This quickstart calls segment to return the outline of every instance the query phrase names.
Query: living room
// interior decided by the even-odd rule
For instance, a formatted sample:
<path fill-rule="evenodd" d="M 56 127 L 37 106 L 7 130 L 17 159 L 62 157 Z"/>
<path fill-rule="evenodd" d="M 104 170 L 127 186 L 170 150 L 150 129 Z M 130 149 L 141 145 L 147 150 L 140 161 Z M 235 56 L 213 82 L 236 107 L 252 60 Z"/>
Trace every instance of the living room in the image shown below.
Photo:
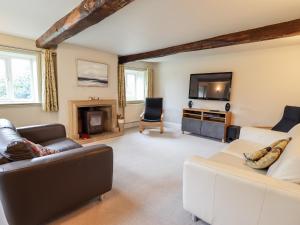
<path fill-rule="evenodd" d="M 142 0 L 101 0 L 44 1 L 30 0 L 22 2 L 7 1 L 1 6 L 0 45 L 0 146 L 1 159 L 0 196 L 2 205 L 0 224 L 84 224 L 127 225 L 144 224 L 259 225 L 295 225 L 299 223 L 300 191 L 300 153 L 297 147 L 300 124 L 299 73 L 300 39 L 299 2 L 294 0 L 262 1 L 192 1 L 184 2 L 177 0 L 150 1 Z M 222 85 L 212 90 L 216 83 Z"/>

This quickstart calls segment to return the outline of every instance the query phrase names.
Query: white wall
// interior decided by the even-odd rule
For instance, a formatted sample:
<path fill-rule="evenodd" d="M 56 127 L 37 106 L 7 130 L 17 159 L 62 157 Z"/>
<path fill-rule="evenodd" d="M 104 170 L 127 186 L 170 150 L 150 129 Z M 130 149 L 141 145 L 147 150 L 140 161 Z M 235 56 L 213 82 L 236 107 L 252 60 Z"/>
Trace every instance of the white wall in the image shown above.
<path fill-rule="evenodd" d="M 58 87 L 59 105 L 59 113 L 53 113 L 43 112 L 40 104 L 30 105 L 16 105 L 12 106 L 4 105 L 0 106 L 0 118 L 6 118 L 11 120 L 17 126 L 39 124 L 55 122 L 59 122 L 68 125 L 68 101 L 73 100 L 88 99 L 88 97 L 93 96 L 99 97 L 103 99 L 117 99 L 117 71 L 118 59 L 117 55 L 94 50 L 74 45 L 62 44 L 57 50 Z M 76 59 L 84 59 L 108 64 L 109 74 L 109 84 L 108 88 L 94 87 L 77 87 L 76 63 Z M 34 41 L 32 40 L 5 35 L 0 35 L 0 45 L 6 45 L 21 48 L 36 50 Z"/>
<path fill-rule="evenodd" d="M 117 88 L 117 76 L 118 60 L 117 55 L 112 54 L 81 47 L 76 45 L 62 44 L 57 50 L 57 61 L 58 83 L 59 106 L 58 119 L 59 122 L 65 124 L 68 128 L 68 112 L 69 114 L 68 102 L 71 100 L 86 100 L 90 97 L 100 97 L 100 99 L 118 99 Z M 77 76 L 76 59 L 81 59 L 103 63 L 108 64 L 108 87 L 79 87 L 77 84 Z"/>
<path fill-rule="evenodd" d="M 231 71 L 234 73 L 233 77 L 231 101 L 233 116 L 233 123 L 239 125 L 252 125 L 273 126 L 281 117 L 285 105 L 295 105 L 300 106 L 300 45 L 295 45 L 291 46 L 287 46 L 267 48 L 251 50 L 245 50 L 228 53 L 205 54 L 199 55 L 194 54 L 193 57 L 185 56 L 175 57 L 168 61 L 160 63 L 155 70 L 155 96 L 164 96 L 165 120 L 169 122 L 181 123 L 182 108 L 187 107 L 188 100 L 189 80 L 190 74 L 195 73 L 218 72 Z M 224 110 L 225 102 L 195 100 L 195 107 Z"/>

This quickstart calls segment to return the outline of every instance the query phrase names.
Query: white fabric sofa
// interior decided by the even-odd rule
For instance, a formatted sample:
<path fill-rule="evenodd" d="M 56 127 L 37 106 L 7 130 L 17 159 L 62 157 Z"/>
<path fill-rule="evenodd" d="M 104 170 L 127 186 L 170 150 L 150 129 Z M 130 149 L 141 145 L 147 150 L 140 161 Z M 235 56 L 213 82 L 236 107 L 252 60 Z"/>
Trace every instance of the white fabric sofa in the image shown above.
<path fill-rule="evenodd" d="M 208 159 L 195 156 L 185 161 L 183 177 L 183 205 L 185 210 L 209 224 L 214 225 L 300 225 L 300 219 L 300 125 L 297 125 L 288 133 L 279 132 L 257 128 L 245 127 L 241 129 L 240 139 L 229 144 L 223 151 Z M 244 165 L 244 159 L 242 153 L 255 151 L 267 146 L 280 139 L 288 138 L 289 137 L 293 138 L 277 162 L 270 167 L 269 170 L 258 170 L 252 169 Z"/>

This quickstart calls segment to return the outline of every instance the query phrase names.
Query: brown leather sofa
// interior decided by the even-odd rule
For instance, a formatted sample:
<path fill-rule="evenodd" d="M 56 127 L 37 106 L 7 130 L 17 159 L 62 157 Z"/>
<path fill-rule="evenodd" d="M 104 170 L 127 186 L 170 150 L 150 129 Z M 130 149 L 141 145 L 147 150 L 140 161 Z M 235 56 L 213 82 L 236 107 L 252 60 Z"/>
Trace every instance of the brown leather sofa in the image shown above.
<path fill-rule="evenodd" d="M 113 155 L 112 148 L 105 145 L 96 145 L 84 147 L 66 137 L 65 127 L 60 124 L 55 124 L 25 127 L 16 129 L 9 121 L 0 118 L 0 151 L 2 152 L 11 141 L 20 138 L 25 138 L 35 143 L 60 151 L 60 153 L 31 159 L 12 162 L 0 165 L 0 197 L 7 220 L 10 225 L 39 225 L 50 221 L 64 213 L 75 208 L 87 201 L 103 194 L 111 190 L 112 186 L 113 164 Z"/>

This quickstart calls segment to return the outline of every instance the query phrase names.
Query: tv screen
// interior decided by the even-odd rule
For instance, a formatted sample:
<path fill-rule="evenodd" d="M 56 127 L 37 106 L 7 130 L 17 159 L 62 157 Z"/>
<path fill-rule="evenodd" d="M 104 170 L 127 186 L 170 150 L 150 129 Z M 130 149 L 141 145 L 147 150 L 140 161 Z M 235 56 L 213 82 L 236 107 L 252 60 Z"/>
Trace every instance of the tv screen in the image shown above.
<path fill-rule="evenodd" d="M 190 75 L 190 79 L 189 98 L 192 99 L 214 100 L 229 101 L 230 101 L 231 82 L 232 78 L 232 72 L 225 72 L 221 73 L 216 73 L 196 74 L 192 74 Z"/>

